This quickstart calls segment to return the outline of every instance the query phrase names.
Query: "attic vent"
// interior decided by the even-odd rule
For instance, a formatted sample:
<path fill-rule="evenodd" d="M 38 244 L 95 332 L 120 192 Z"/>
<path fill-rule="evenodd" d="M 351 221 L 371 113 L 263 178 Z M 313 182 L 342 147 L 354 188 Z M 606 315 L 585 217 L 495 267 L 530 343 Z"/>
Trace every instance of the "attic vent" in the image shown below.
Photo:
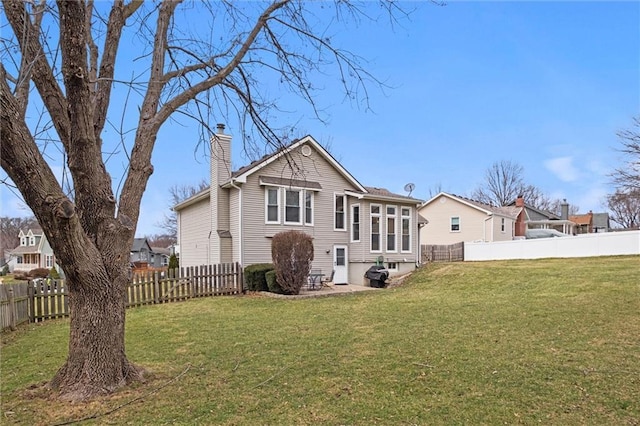
<path fill-rule="evenodd" d="M 301 154 L 306 157 L 309 157 L 312 153 L 312 148 L 307 145 L 303 145 L 300 150 L 301 150 Z"/>

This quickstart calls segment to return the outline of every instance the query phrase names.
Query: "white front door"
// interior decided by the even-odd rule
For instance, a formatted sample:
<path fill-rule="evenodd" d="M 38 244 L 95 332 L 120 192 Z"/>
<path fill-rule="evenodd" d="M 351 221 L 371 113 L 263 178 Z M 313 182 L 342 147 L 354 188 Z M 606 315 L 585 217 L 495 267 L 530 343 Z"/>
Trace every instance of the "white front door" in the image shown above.
<path fill-rule="evenodd" d="M 347 250 L 347 246 L 343 245 L 334 245 L 334 284 L 348 284 L 348 273 Z"/>

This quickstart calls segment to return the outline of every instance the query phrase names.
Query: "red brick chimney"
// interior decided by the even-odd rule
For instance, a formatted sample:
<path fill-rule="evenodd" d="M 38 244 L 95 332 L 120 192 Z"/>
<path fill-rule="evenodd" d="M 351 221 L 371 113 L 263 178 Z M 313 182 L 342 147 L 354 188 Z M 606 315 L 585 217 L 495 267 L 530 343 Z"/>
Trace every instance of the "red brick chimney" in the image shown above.
<path fill-rule="evenodd" d="M 525 204 L 524 201 L 523 195 L 519 195 L 516 200 L 516 202 L 515 206 L 518 207 L 524 207 Z"/>

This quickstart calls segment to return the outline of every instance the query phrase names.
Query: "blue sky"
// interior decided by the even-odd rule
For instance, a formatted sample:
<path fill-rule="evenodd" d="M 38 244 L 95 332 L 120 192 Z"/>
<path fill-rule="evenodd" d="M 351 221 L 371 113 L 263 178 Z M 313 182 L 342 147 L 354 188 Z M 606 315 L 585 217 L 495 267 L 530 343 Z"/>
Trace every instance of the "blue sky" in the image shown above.
<path fill-rule="evenodd" d="M 565 198 L 582 211 L 604 211 L 603 197 L 612 190 L 607 174 L 622 161 L 616 150 L 616 132 L 631 125 L 631 117 L 640 114 L 640 2 L 452 2 L 442 8 L 422 1 L 407 4 L 415 9 L 409 20 L 391 28 L 386 22 L 362 22 L 358 27 L 338 28 L 333 41 L 368 59 L 368 69 L 391 87 L 383 91 L 370 88 L 371 112 L 348 103 L 329 79 L 318 100 L 328 115 L 326 125 L 315 120 L 295 97 L 280 95 L 283 108 L 296 112 L 286 119 L 294 121 L 300 135 L 310 134 L 323 145 L 364 185 L 384 187 L 400 194 L 408 181 L 415 184 L 414 196 L 425 200 L 436 187 L 460 195 L 467 195 L 482 182 L 485 170 L 495 161 L 510 160 L 524 166 L 526 182 L 536 186 L 553 198 Z M 208 176 L 208 158 L 196 148 L 196 130 L 168 123 L 161 130 L 153 159 L 155 169 L 143 201 L 137 236 L 162 232 L 155 226 L 168 211 L 169 185 L 194 185 Z M 25 215 L 15 197 L 2 186 L 2 216 Z M 242 140 L 233 138 L 233 169 L 251 161 L 242 151 Z M 234 123 L 227 123 L 229 133 L 234 134 Z"/>

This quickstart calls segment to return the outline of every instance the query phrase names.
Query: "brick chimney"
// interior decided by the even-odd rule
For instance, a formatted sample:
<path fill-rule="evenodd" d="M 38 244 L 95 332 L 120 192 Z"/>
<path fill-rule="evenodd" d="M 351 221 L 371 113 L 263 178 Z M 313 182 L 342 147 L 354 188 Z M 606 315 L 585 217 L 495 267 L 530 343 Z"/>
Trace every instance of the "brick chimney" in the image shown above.
<path fill-rule="evenodd" d="M 210 175 L 210 205 L 211 231 L 209 237 L 209 263 L 212 264 L 230 262 L 228 250 L 223 250 L 223 246 L 229 243 L 219 236 L 225 231 L 229 232 L 229 190 L 220 187 L 231 179 L 231 136 L 224 133 L 225 128 L 225 124 L 217 124 L 217 132 L 210 138 L 211 148 Z"/>
<path fill-rule="evenodd" d="M 524 207 L 525 203 L 524 204 L 524 199 L 523 195 L 518 195 L 515 206 L 518 207 Z"/>

